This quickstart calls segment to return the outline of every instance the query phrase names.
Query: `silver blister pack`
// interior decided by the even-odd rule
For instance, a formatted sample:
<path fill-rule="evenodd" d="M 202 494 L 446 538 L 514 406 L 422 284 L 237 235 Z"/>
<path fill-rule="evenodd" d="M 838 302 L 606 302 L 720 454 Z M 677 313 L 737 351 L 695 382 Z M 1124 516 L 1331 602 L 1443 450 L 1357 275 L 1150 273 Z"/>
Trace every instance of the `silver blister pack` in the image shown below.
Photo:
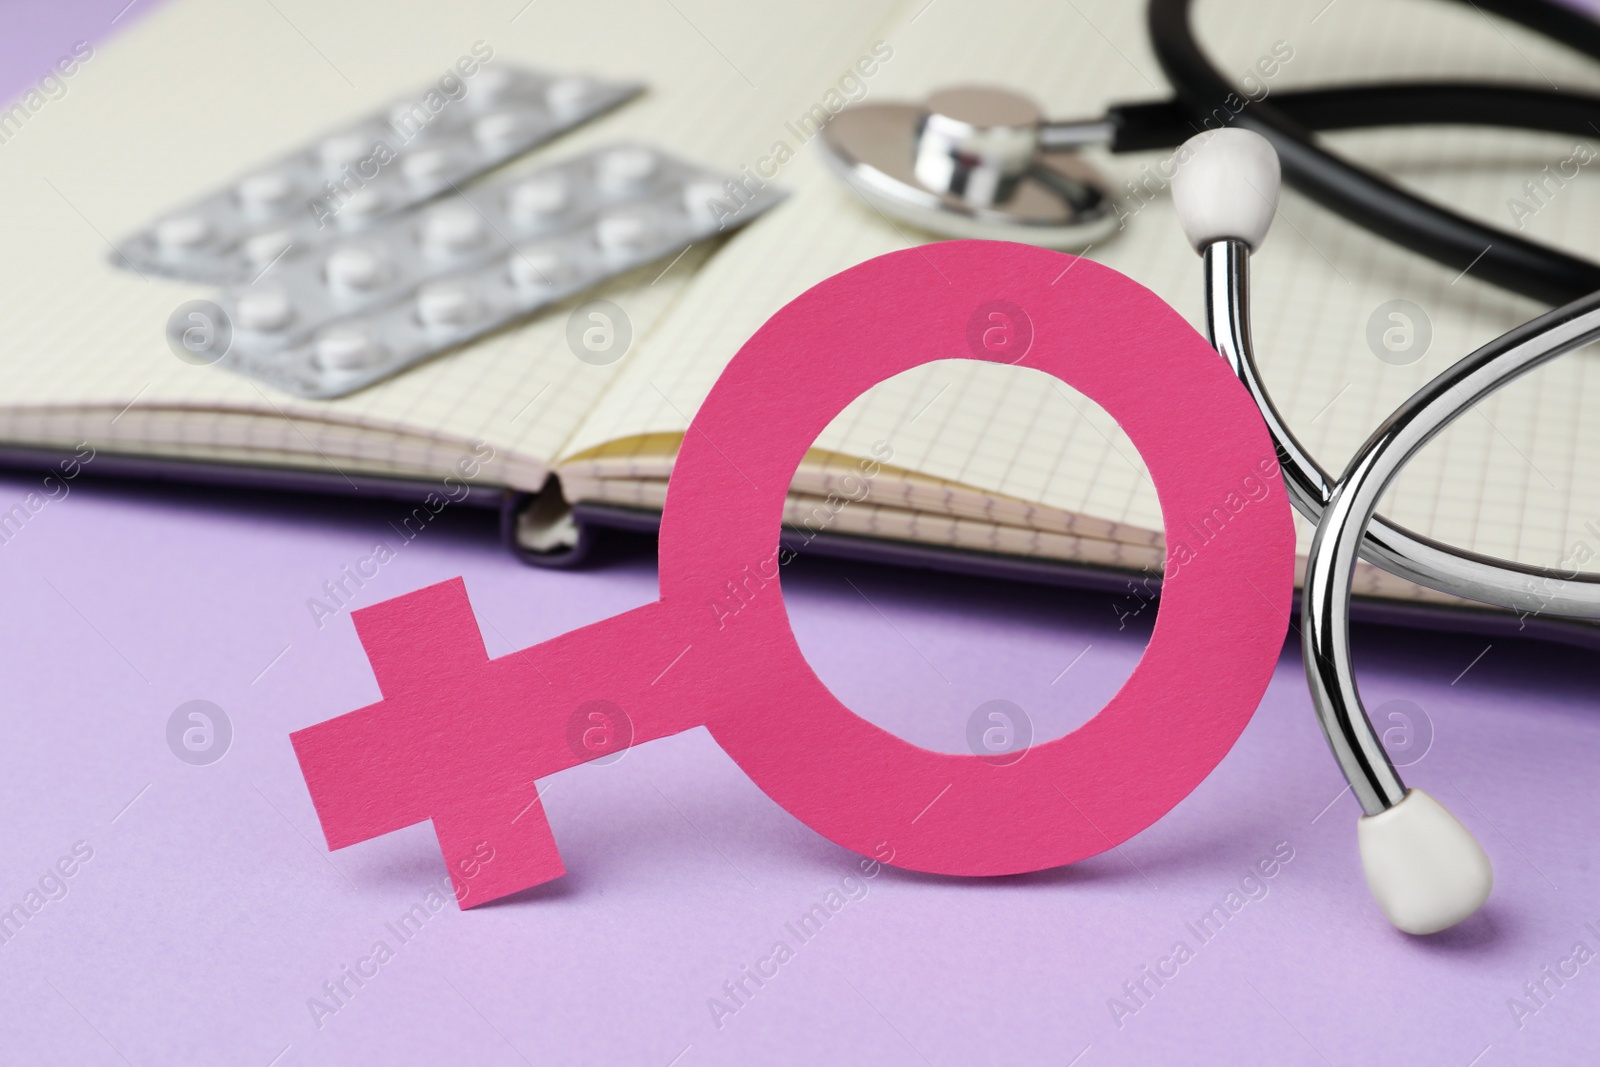
<path fill-rule="evenodd" d="M 631 269 L 682 251 L 694 243 L 744 224 L 781 200 L 784 194 L 742 176 L 708 170 L 643 145 L 616 144 L 573 159 L 482 184 L 373 225 L 305 256 L 284 260 L 256 282 L 230 289 L 219 302 L 231 326 L 231 344 L 218 364 L 301 397 L 340 397 Z"/>
<path fill-rule="evenodd" d="M 306 148 L 256 168 L 225 187 L 186 204 L 121 243 L 111 258 L 115 264 L 184 280 L 224 284 L 249 281 L 278 260 L 304 255 L 439 195 L 628 100 L 643 88 L 639 83 L 552 74 L 509 65 L 483 65 L 467 77 L 453 79 L 449 95 L 431 86 L 415 97 L 398 99 L 374 115 L 324 135 Z"/>

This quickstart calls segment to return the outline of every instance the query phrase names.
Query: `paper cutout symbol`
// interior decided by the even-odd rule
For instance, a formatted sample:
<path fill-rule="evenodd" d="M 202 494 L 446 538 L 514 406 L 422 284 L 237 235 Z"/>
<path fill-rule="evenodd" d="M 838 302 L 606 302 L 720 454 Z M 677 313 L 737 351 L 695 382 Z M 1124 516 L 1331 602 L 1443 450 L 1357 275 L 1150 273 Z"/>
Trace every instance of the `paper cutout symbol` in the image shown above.
<path fill-rule="evenodd" d="M 797 818 L 841 846 L 911 869 L 957 875 L 1002 875 L 1064 865 L 1111 848 L 1147 827 L 1182 799 L 1223 759 L 1252 715 L 1269 680 L 1287 627 L 1294 557 L 1293 525 L 1270 439 L 1248 395 L 1208 344 L 1155 294 L 1105 266 L 1029 246 L 959 240 L 883 255 L 821 282 L 773 315 L 733 358 L 693 420 L 676 461 L 661 523 L 659 601 L 498 659 L 488 659 L 462 580 L 449 581 L 353 613 L 383 696 L 381 702 L 297 732 L 291 737 L 330 848 L 342 848 L 431 818 L 464 908 L 558 878 L 565 870 L 535 789 L 537 778 L 702 724 L 757 785 Z M 1152 638 L 1132 677 L 1090 722 L 1012 762 L 923 750 L 851 713 L 810 669 L 790 629 L 777 576 L 782 501 L 804 453 L 838 411 L 874 384 L 933 359 L 987 357 L 1048 372 L 1078 389 L 1118 419 L 1147 463 L 1164 513 L 1168 571 Z M 970 323 L 981 308 L 980 342 L 969 345 Z"/>

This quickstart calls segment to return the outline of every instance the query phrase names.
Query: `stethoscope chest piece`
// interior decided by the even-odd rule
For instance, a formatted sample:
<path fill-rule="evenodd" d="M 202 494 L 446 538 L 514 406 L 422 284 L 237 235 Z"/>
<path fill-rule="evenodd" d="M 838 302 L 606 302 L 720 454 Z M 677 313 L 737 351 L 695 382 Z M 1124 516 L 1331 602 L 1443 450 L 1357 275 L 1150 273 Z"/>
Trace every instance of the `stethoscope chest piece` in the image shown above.
<path fill-rule="evenodd" d="M 842 110 L 823 127 L 820 139 L 825 159 L 854 189 L 885 215 L 945 236 L 1009 240 L 1057 249 L 1082 249 L 1118 228 L 1111 185 L 1093 167 L 1070 151 L 1052 151 L 1047 130 L 1039 108 L 1024 95 L 989 87 L 963 86 L 940 91 L 920 106 L 894 103 L 862 105 Z"/>

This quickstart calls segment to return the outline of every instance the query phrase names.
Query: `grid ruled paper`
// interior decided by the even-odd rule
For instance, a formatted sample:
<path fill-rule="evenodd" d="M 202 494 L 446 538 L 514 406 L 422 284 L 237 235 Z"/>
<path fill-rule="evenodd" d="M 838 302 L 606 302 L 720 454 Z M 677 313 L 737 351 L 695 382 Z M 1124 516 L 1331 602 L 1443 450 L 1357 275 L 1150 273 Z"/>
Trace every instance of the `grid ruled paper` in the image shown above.
<path fill-rule="evenodd" d="M 777 175 L 792 200 L 724 245 L 699 248 L 660 276 L 646 270 L 607 291 L 634 319 L 636 347 L 618 366 L 589 368 L 564 349 L 564 308 L 342 401 L 300 402 L 175 362 L 159 339 L 166 313 L 196 290 L 104 268 L 104 239 L 306 137 L 308 114 L 328 126 L 420 84 L 481 36 L 504 58 L 561 68 L 577 55 L 605 73 L 650 81 L 650 96 L 535 155 L 538 163 L 618 137 L 638 137 L 730 169 L 763 157 L 841 72 L 882 38 L 894 53 L 867 82 L 867 100 L 916 99 L 953 77 L 1022 87 L 1055 116 L 1093 116 L 1107 103 L 1166 95 L 1143 29 L 1143 5 L 1122 0 L 951 0 L 786 6 L 763 12 L 719 0 L 646 10 L 615 0 L 616 39 L 594 44 L 595 7 L 532 13 L 518 23 L 489 3 L 439 16 L 428 6 L 381 18 L 368 6 L 284 7 L 285 17 L 316 22 L 323 59 L 267 8 L 196 18 L 182 1 L 153 14 L 87 64 L 71 93 L 0 150 L 0 187 L 18 208 L 0 220 L 10 252 L 0 264 L 4 292 L 29 294 L 0 308 L 0 438 L 23 441 L 97 440 L 125 449 L 273 464 L 338 462 L 363 471 L 415 474 L 447 469 L 467 441 L 489 440 L 501 458 L 493 477 L 531 489 L 556 465 L 568 497 L 659 505 L 678 437 L 727 360 L 768 315 L 810 285 L 861 260 L 929 238 L 890 223 L 830 177 L 807 147 Z M 858 532 L 1132 566 L 1160 565 L 1160 510 L 1135 450 L 1107 416 L 1069 388 L 1021 369 L 941 360 L 859 397 L 823 434 L 796 481 L 797 492 L 815 494 L 885 440 L 895 453 L 870 502 L 845 520 Z M 1272 234 L 1255 261 L 1254 333 L 1266 383 L 1308 447 L 1336 472 L 1389 411 L 1454 359 L 1544 309 L 1400 250 L 1286 190 Z M 1483 552 L 1551 565 L 1600 542 L 1600 484 L 1582 473 L 1600 452 L 1595 353 L 1575 353 L 1509 387 L 1430 443 L 1387 496 L 1384 511 L 1420 532 Z M 1427 0 L 1200 0 L 1196 23 L 1219 65 L 1239 76 L 1282 41 L 1295 53 L 1267 83 L 1272 89 L 1395 77 L 1462 77 L 1596 90 L 1600 66 L 1464 5 Z M 1328 143 L 1411 187 L 1498 226 L 1516 226 L 1508 202 L 1575 151 L 1571 137 L 1466 129 L 1337 134 Z M 1145 284 L 1200 326 L 1200 271 L 1162 195 L 1089 255 Z M 1525 235 L 1600 256 L 1600 159 L 1521 220 Z M 1380 362 L 1365 339 L 1374 309 L 1395 298 L 1420 304 L 1433 327 L 1427 356 L 1409 367 Z M 1096 158 L 1118 181 L 1135 179 L 1161 154 Z M 209 153 L 185 153 L 197 130 L 210 132 Z M 160 61 L 176 51 L 196 57 L 180 71 Z M 137 81 L 146 89 L 120 99 L 111 86 Z"/>
<path fill-rule="evenodd" d="M 1274 230 L 1255 262 L 1254 333 L 1265 378 L 1283 412 L 1313 452 L 1335 473 L 1390 410 L 1453 360 L 1544 308 L 1437 266 L 1349 225 L 1291 191 L 1285 192 Z M 1125 436 L 1087 400 L 1037 374 L 992 365 L 939 363 L 899 376 L 858 400 L 819 438 L 818 447 L 847 456 L 865 456 L 873 440 L 893 439 L 896 464 L 1000 497 L 1093 518 L 1129 540 L 1161 527 L 1155 493 Z M 671 469 L 666 451 L 616 443 L 629 435 L 677 433 L 739 344 L 769 313 L 816 281 L 861 259 L 923 239 L 889 224 L 811 161 L 793 168 L 802 196 L 736 251 L 715 260 L 572 441 L 564 470 L 634 479 L 661 478 Z M 1584 461 L 1600 455 L 1600 432 L 1585 415 L 1600 410 L 1591 352 L 1574 354 L 1507 388 L 1426 447 L 1387 496 L 1384 511 L 1421 532 L 1492 554 L 1552 565 L 1587 537 L 1584 521 L 1600 519 L 1600 485 L 1580 477 Z M 1470 77 L 1569 87 L 1600 85 L 1600 68 L 1532 35 L 1490 21 L 1469 6 L 1414 0 L 1227 4 L 1198 4 L 1199 32 L 1223 68 L 1241 73 L 1283 40 L 1295 53 L 1268 84 L 1272 89 L 1392 77 Z M 883 78 L 883 98 L 915 99 L 959 70 L 972 79 L 1024 86 L 1054 115 L 1092 115 L 1105 103 L 1151 97 L 1164 82 L 1145 40 L 1142 5 L 1111 2 L 1061 5 L 953 0 L 891 29 L 897 59 Z M 1336 135 L 1334 146 L 1426 194 L 1502 227 L 1515 225 L 1506 203 L 1524 183 L 1573 154 L 1573 139 L 1502 131 L 1426 129 Z M 1199 328 L 1202 321 L 1199 263 L 1180 233 L 1165 195 L 1142 207 L 1123 232 L 1088 253 L 1155 290 Z M 1525 222 L 1525 233 L 1592 256 L 1600 250 L 1600 183 L 1586 169 Z M 1415 301 L 1432 321 L 1432 342 L 1425 358 L 1409 367 L 1385 364 L 1367 347 L 1367 319 L 1393 298 Z M 1103 159 L 1110 173 L 1131 180 L 1160 153 Z M 978 25 L 1028 25 L 1027 35 L 977 35 Z M 1407 586 L 1366 575 L 1367 590 L 1405 596 Z M 1065 41 L 1074 43 L 1073 63 L 1060 61 Z M 1311 530 L 1301 523 L 1302 552 Z"/>

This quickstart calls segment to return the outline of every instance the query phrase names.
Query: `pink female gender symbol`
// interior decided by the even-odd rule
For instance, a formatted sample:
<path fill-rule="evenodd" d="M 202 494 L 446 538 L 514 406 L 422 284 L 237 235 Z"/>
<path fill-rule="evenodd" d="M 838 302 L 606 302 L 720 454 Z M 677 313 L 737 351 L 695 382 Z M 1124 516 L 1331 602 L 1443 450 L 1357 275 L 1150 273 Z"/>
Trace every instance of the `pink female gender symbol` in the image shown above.
<path fill-rule="evenodd" d="M 632 745 L 703 725 L 758 786 L 797 818 L 839 845 L 910 869 L 956 875 L 1002 875 L 1068 864 L 1118 845 L 1168 812 L 1219 763 L 1250 719 L 1269 681 L 1287 626 L 1295 551 L 1290 514 L 1268 434 L 1247 394 L 1204 340 L 1165 303 L 1137 283 L 1096 263 L 1023 245 L 958 240 L 884 255 L 823 281 L 774 314 L 733 358 L 691 423 L 675 465 L 661 526 L 659 601 L 491 661 L 459 578 L 353 613 L 383 700 L 291 735 L 330 849 L 345 847 L 431 818 L 461 903 L 469 907 L 560 877 L 565 871 L 536 792 L 535 780 Z M 1154 635 L 1131 677 L 1092 721 L 1012 762 L 923 750 L 851 713 L 810 669 L 791 631 L 776 574 L 783 499 L 803 455 L 835 415 L 874 384 L 932 360 L 983 358 L 1039 369 L 1082 391 L 1119 421 L 1148 465 L 1162 507 L 1169 558 Z"/>

